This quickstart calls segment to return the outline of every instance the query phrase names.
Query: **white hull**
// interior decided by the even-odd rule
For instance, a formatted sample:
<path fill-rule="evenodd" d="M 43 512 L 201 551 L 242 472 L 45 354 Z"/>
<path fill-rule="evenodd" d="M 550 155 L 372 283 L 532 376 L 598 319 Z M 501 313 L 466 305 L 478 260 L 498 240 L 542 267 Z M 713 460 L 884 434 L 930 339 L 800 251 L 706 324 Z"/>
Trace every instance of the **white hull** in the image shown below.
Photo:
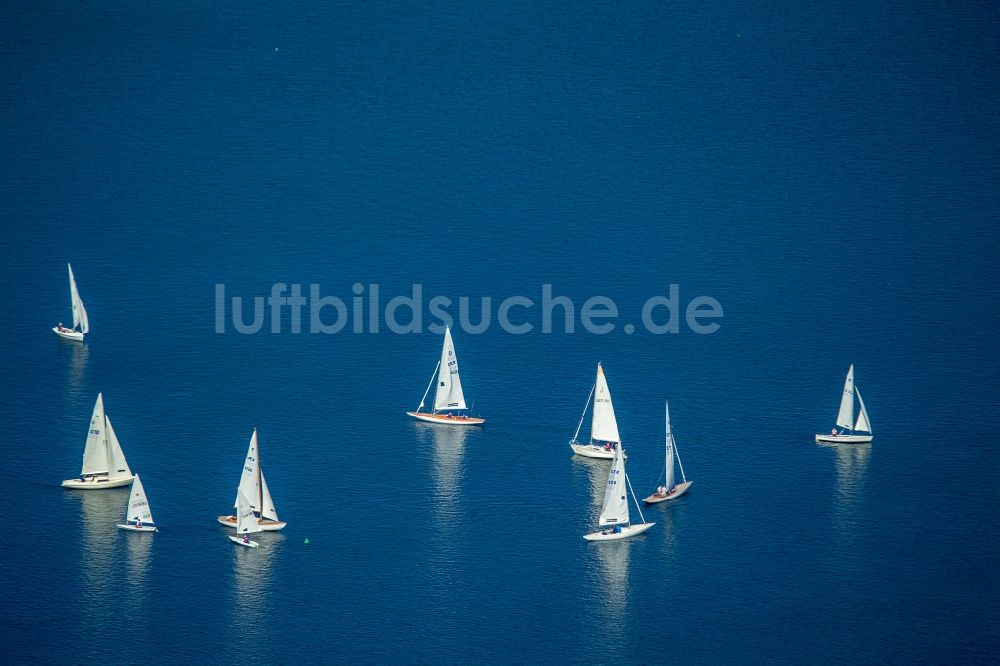
<path fill-rule="evenodd" d="M 62 487 L 85 490 L 111 488 L 126 486 L 131 484 L 133 480 L 132 476 L 110 479 L 106 477 L 94 477 L 84 480 L 77 478 L 62 481 Z"/>
<path fill-rule="evenodd" d="M 433 423 L 456 425 L 481 425 L 485 423 L 485 419 L 483 418 L 460 415 L 455 415 L 443 413 L 407 412 L 407 415 L 422 421 Z"/>
<path fill-rule="evenodd" d="M 815 442 L 848 443 L 870 443 L 873 439 L 873 435 L 825 435 L 815 434 Z"/>
<path fill-rule="evenodd" d="M 623 527 L 620 532 L 616 533 L 609 528 L 605 530 L 584 535 L 583 538 L 590 541 L 604 541 L 617 540 L 631 537 L 642 533 L 656 524 L 651 522 L 630 525 Z"/>
<path fill-rule="evenodd" d="M 586 457 L 604 459 L 614 459 L 614 450 L 607 450 L 602 446 L 590 444 L 580 444 L 571 442 L 570 445 L 574 453 Z M 627 453 L 623 451 L 623 455 L 624 459 L 628 459 Z"/>
<path fill-rule="evenodd" d="M 132 524 L 116 524 L 119 529 L 142 532 L 155 532 L 159 530 L 154 526 L 139 526 Z"/>
<path fill-rule="evenodd" d="M 288 524 L 285 522 L 272 520 L 264 518 L 258 518 L 258 523 L 263 531 L 277 531 L 282 529 Z M 227 527 L 236 529 L 236 516 L 231 515 L 229 516 L 219 516 L 216 521 Z"/>
<path fill-rule="evenodd" d="M 693 483 L 693 481 L 689 481 L 675 485 L 674 489 L 665 496 L 660 496 L 654 493 L 643 500 L 646 504 L 653 504 L 675 499 L 679 497 L 685 493 Z"/>
<path fill-rule="evenodd" d="M 228 538 L 235 543 L 241 546 L 252 548 L 258 548 L 259 544 L 258 542 L 251 540 L 245 543 L 241 537 L 233 536 L 229 536 Z"/>
<path fill-rule="evenodd" d="M 85 335 L 81 332 L 64 328 L 60 330 L 58 326 L 52 328 L 52 331 L 64 339 L 75 341 L 83 341 Z"/>

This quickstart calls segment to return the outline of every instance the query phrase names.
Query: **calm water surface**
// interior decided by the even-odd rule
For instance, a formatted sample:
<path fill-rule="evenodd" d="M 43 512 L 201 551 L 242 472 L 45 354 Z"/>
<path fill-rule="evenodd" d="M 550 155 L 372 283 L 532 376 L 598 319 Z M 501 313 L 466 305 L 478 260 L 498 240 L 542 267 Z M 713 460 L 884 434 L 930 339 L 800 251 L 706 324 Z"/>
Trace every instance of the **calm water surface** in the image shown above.
<path fill-rule="evenodd" d="M 0 328 L 0 372 L 6 429 L 0 489 L 9 520 L 0 548 L 7 590 L 0 605 L 0 647 L 15 662 L 235 663 L 247 654 L 264 663 L 374 662 L 791 663 L 989 663 L 999 647 L 996 454 L 997 301 L 997 12 L 984 6 L 852 4 L 838 8 L 644 3 L 359 5 L 142 6 L 54 2 L 0 8 L 0 171 L 0 280 L 6 300 Z M 232 296 L 267 296 L 275 282 L 315 284 L 350 303 L 352 284 L 379 284 L 383 303 L 420 283 L 425 296 L 478 297 L 540 299 L 543 283 L 579 307 L 592 295 L 608 296 L 620 311 L 608 335 L 539 331 L 538 306 L 512 315 L 537 326 L 527 335 L 454 331 L 466 396 L 489 421 L 484 428 L 436 427 L 409 420 L 440 354 L 440 335 L 417 334 L 370 333 L 292 334 L 287 310 L 278 334 L 216 333 L 215 284 Z M 662 464 L 662 408 L 666 399 L 692 491 L 677 501 L 642 510 L 657 526 L 632 541 L 591 545 L 607 464 L 572 457 L 568 446 L 600 360 L 605 365 L 637 495 L 655 489 Z M 68 492 L 58 484 L 77 473 L 91 411 L 98 391 L 162 529 L 157 535 L 119 533 L 128 491 Z M 286 530 L 261 535 L 257 551 L 234 548 L 214 517 L 228 511 L 252 427 L 259 428 L 262 463 Z M 725 308 L 718 333 L 652 335 L 641 326 L 641 306 L 678 283 L 681 305 L 711 295 Z M 848 364 L 854 363 L 876 433 L 871 446 L 818 446 L 812 438 L 832 425 Z M 65 263 L 72 261 L 93 329 L 83 345 L 60 341 L 47 329 L 70 319 Z"/>

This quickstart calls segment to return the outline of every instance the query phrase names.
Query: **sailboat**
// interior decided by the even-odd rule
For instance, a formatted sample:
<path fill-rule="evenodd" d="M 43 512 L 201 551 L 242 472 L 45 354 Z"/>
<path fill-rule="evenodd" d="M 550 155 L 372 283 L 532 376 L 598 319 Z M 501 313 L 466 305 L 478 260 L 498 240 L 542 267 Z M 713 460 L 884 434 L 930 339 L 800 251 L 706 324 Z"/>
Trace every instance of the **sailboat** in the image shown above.
<path fill-rule="evenodd" d="M 586 457 L 610 459 L 614 458 L 616 450 L 622 446 L 611 396 L 601 363 L 598 362 L 596 380 L 588 399 L 573 438 L 570 442 L 570 446 L 575 453 Z M 592 397 L 594 401 L 591 424 L 590 439 L 589 443 L 580 443 L 578 439 L 587 410 Z"/>
<path fill-rule="evenodd" d="M 664 484 L 655 492 L 643 500 L 647 504 L 653 504 L 677 498 L 684 494 L 693 483 L 686 479 L 683 468 L 671 429 L 668 403 L 665 403 L 665 475 Z M 682 476 L 682 483 L 675 484 L 674 467 L 674 462 L 675 456 Z"/>
<path fill-rule="evenodd" d="M 249 534 L 262 532 L 262 528 L 256 513 L 240 487 L 237 491 L 237 514 L 236 527 L 237 535 L 231 535 L 227 537 L 232 541 L 242 546 L 253 548 L 257 548 L 259 543 L 250 539 Z"/>
<path fill-rule="evenodd" d="M 842 430 L 833 429 L 830 434 L 815 434 L 815 442 L 854 443 L 867 443 L 873 440 L 872 429 L 869 417 L 859 389 L 854 384 L 854 367 L 852 363 L 846 377 L 841 401 L 836 423 Z M 860 411 L 855 421 L 854 417 L 854 399 L 856 395 Z M 868 434 L 855 434 L 860 432 Z"/>
<path fill-rule="evenodd" d="M 126 513 L 126 524 L 117 524 L 118 529 L 147 532 L 154 532 L 158 531 L 152 516 L 145 491 L 138 474 L 136 474 L 133 481 Z"/>
<path fill-rule="evenodd" d="M 416 411 L 406 414 L 420 420 L 433 423 L 446 423 L 454 425 L 482 425 L 486 419 L 465 414 L 456 414 L 451 411 L 467 409 L 458 368 L 457 358 L 449 326 L 446 327 L 441 357 Z M 438 382 L 434 402 L 434 410 L 430 412 L 422 412 L 428 394 L 436 376 Z"/>
<path fill-rule="evenodd" d="M 132 483 L 133 475 L 125 459 L 121 446 L 110 421 L 105 412 L 102 394 L 99 393 L 93 411 L 84 453 L 80 477 L 62 481 L 62 487 L 78 489 L 91 489 L 120 487 Z"/>
<path fill-rule="evenodd" d="M 599 526 L 608 528 L 584 535 L 584 539 L 592 541 L 616 540 L 630 537 L 643 533 L 656 523 L 646 523 L 625 472 L 625 459 L 620 446 L 614 450 L 614 456 L 607 483 L 599 522 Z M 628 499 L 630 493 L 640 515 L 641 522 L 632 524 L 630 518 Z"/>
<path fill-rule="evenodd" d="M 273 501 L 263 474 L 259 459 L 257 431 L 254 427 L 239 484 L 239 491 L 234 505 L 239 508 L 239 492 L 243 493 L 248 499 L 251 508 L 262 530 L 269 531 L 276 531 L 285 527 L 286 523 L 279 520 Z M 218 522 L 228 527 L 237 527 L 238 515 L 218 516 Z"/>
<path fill-rule="evenodd" d="M 73 272 L 70 263 L 67 264 L 69 276 L 73 324 L 71 328 L 64 327 L 61 323 L 51 329 L 57 334 L 66 339 L 77 341 L 82 341 L 85 334 L 89 332 L 89 322 L 86 310 L 80 297 Z"/>

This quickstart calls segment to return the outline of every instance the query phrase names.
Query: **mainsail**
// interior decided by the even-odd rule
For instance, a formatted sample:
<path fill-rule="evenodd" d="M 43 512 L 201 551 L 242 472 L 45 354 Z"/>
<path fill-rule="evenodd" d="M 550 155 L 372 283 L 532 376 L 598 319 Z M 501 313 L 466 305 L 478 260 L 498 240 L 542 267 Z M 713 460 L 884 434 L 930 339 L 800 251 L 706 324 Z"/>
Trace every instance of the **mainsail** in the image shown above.
<path fill-rule="evenodd" d="M 94 408 L 84 452 L 81 474 L 85 476 L 108 473 L 110 468 L 107 443 L 104 406 L 102 394 L 99 392 Z"/>
<path fill-rule="evenodd" d="M 237 522 L 236 531 L 241 534 L 262 532 L 262 528 L 255 516 L 249 500 L 239 488 L 237 494 Z"/>
<path fill-rule="evenodd" d="M 854 371 L 853 363 L 850 367 L 846 377 L 836 425 L 843 428 L 851 429 L 854 425 Z"/>
<path fill-rule="evenodd" d="M 467 409 L 462 388 L 454 345 L 450 332 L 450 328 L 446 328 L 438 377 L 438 385 L 436 390 L 434 407 L 435 411 L 442 410 L 458 410 Z"/>
<path fill-rule="evenodd" d="M 247 498 L 253 510 L 258 510 L 257 504 L 257 500 L 259 496 L 258 483 L 258 455 L 257 451 L 258 441 L 257 432 L 254 428 L 251 438 L 245 460 L 238 487 L 238 493 L 233 505 L 238 508 L 239 498 L 239 493 L 242 492 Z"/>
<path fill-rule="evenodd" d="M 141 522 L 150 526 L 154 522 L 144 489 L 138 474 L 134 476 L 127 516 L 127 522 Z"/>
<path fill-rule="evenodd" d="M 617 423 L 610 393 L 600 362 L 597 369 L 597 375 L 594 396 L 594 404 L 591 429 L 591 439 L 619 443 L 620 439 Z"/>
<path fill-rule="evenodd" d="M 600 526 L 619 524 L 628 524 L 630 520 L 627 496 L 627 482 L 625 476 L 625 465 L 621 447 L 616 447 L 614 457 L 610 471 L 599 521 Z"/>
<path fill-rule="evenodd" d="M 80 327 L 81 332 L 85 334 L 89 332 L 89 320 L 81 298 L 80 297 L 73 272 L 70 263 L 67 264 L 69 276 L 71 295 L 71 302 L 73 321 L 73 329 Z"/>

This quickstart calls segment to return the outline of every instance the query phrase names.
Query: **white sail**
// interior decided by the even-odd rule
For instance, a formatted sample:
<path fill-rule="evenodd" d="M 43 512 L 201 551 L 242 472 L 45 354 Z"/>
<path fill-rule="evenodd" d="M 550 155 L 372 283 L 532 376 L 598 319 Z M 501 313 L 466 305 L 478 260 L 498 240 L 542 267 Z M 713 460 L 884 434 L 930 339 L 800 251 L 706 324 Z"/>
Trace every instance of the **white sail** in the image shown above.
<path fill-rule="evenodd" d="M 446 328 L 438 377 L 438 384 L 435 397 L 434 411 L 443 410 L 459 410 L 466 409 L 466 405 L 458 369 L 457 357 L 455 353 L 454 344 L 450 332 L 450 328 Z"/>
<path fill-rule="evenodd" d="M 154 522 L 144 488 L 137 473 L 134 477 L 130 496 L 130 500 L 127 512 L 127 522 L 131 523 L 140 522 L 146 525 L 152 525 Z"/>
<path fill-rule="evenodd" d="M 104 407 L 102 394 L 99 392 L 94 408 L 84 452 L 81 475 L 89 475 L 107 473 L 110 468 L 110 462 L 107 444 Z"/>
<path fill-rule="evenodd" d="M 852 363 L 846 377 L 839 411 L 836 422 L 836 425 L 843 428 L 851 429 L 854 424 L 854 372 Z"/>
<path fill-rule="evenodd" d="M 597 376 L 594 395 L 594 404 L 591 429 L 591 439 L 619 443 L 620 439 L 617 423 L 610 393 L 600 362 L 597 368 Z"/>
<path fill-rule="evenodd" d="M 250 500 L 246 497 L 242 491 L 238 489 L 237 494 L 237 522 L 236 531 L 240 534 L 261 532 L 262 529 L 250 504 Z"/>
<path fill-rule="evenodd" d="M 859 389 L 855 386 L 855 390 L 859 404 L 859 414 L 856 422 L 854 426 L 854 430 L 863 432 L 872 433 L 872 430 L 869 418 Z"/>
<path fill-rule="evenodd" d="M 71 303 L 73 320 L 73 324 L 72 328 L 80 327 L 81 332 L 85 334 L 89 332 L 89 320 L 81 298 L 80 297 L 73 272 L 70 264 L 68 263 L 68 267 L 71 295 Z"/>
<path fill-rule="evenodd" d="M 110 464 L 109 475 L 112 478 L 128 477 L 133 475 L 128 465 L 119 441 L 114 431 L 109 417 L 105 416 L 107 449 L 108 453 L 108 459 Z"/>
<path fill-rule="evenodd" d="M 238 508 L 239 494 L 241 492 L 247 497 L 252 509 L 258 510 L 257 504 L 257 500 L 259 496 L 258 483 L 258 473 L 257 469 L 258 461 L 258 454 L 257 450 L 258 442 L 257 432 L 254 428 L 250 441 L 239 483 L 237 496 L 234 502 L 234 506 Z"/>
<path fill-rule="evenodd" d="M 675 486 L 674 475 L 674 442 L 670 426 L 669 409 L 668 404 L 665 407 L 665 445 L 666 449 L 665 466 L 665 486 L 668 491 L 672 490 Z"/>
<path fill-rule="evenodd" d="M 625 475 L 625 465 L 621 447 L 616 447 L 614 457 L 610 471 L 599 521 L 600 526 L 619 524 L 628 524 L 630 520 L 627 495 L 628 491 Z"/>
<path fill-rule="evenodd" d="M 263 508 L 261 512 L 261 516 L 279 523 L 278 516 L 270 493 L 265 479 L 262 470 L 260 472 L 260 480 L 262 488 L 262 502 Z"/>

